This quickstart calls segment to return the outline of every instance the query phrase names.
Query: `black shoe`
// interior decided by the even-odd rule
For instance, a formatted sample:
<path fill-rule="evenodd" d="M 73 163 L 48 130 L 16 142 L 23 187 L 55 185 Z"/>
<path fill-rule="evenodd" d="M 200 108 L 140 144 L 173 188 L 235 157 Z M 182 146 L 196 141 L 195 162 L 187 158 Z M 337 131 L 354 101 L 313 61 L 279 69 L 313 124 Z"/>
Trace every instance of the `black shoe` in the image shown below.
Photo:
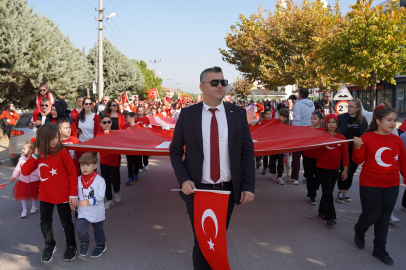
<path fill-rule="evenodd" d="M 337 223 L 335 219 L 328 219 L 327 221 L 327 225 L 330 226 L 336 225 Z"/>
<path fill-rule="evenodd" d="M 79 255 L 82 256 L 86 256 L 88 252 L 89 242 L 82 242 L 80 246 Z"/>
<path fill-rule="evenodd" d="M 385 247 L 375 245 L 374 248 L 372 255 L 380 259 L 385 264 L 389 265 L 393 265 L 394 263 L 393 259 L 392 259 L 386 251 Z"/>
<path fill-rule="evenodd" d="M 317 203 L 315 199 L 315 197 L 310 197 L 310 205 L 316 205 Z"/>
<path fill-rule="evenodd" d="M 76 257 L 77 250 L 76 246 L 69 245 L 66 250 L 64 254 L 64 261 L 71 261 L 75 259 Z"/>
<path fill-rule="evenodd" d="M 47 245 L 43 251 L 42 254 L 41 261 L 44 262 L 48 262 L 52 261 L 53 255 L 53 253 L 57 250 L 56 245 Z"/>
<path fill-rule="evenodd" d="M 354 242 L 357 247 L 361 249 L 365 248 L 365 236 L 358 233 L 356 226 L 356 223 L 354 226 L 355 235 L 354 238 Z"/>
<path fill-rule="evenodd" d="M 95 257 L 93 258 L 99 257 L 105 252 L 107 248 L 106 249 L 106 245 L 102 246 L 96 246 L 96 247 L 92 254 L 91 253 L 91 257 Z"/>
<path fill-rule="evenodd" d="M 318 216 L 324 220 L 325 219 L 323 214 L 319 212 L 318 215 Z"/>

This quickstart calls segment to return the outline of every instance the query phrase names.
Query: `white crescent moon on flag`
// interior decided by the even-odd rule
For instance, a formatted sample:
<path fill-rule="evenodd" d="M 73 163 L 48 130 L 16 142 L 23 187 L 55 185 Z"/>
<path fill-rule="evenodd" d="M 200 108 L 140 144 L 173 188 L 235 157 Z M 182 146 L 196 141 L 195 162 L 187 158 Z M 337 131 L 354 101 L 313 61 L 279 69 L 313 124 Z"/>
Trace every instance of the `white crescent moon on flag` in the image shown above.
<path fill-rule="evenodd" d="M 375 159 L 378 165 L 382 166 L 383 167 L 389 167 L 393 165 L 394 164 L 387 164 L 382 161 L 382 153 L 386 150 L 393 150 L 387 147 L 382 147 L 380 148 L 379 148 L 375 155 Z"/>
<path fill-rule="evenodd" d="M 206 234 L 204 228 L 204 222 L 207 217 L 213 218 L 211 219 L 214 221 L 216 229 L 216 233 L 215 238 L 217 237 L 218 229 L 218 225 L 217 218 L 215 214 L 211 209 L 206 209 L 208 210 L 205 210 L 202 216 L 202 228 L 205 234 Z"/>
<path fill-rule="evenodd" d="M 40 168 L 43 166 L 50 167 L 46 164 L 43 163 L 39 164 L 38 169 L 38 170 L 40 178 L 41 181 L 45 181 L 49 179 L 49 177 L 45 179 L 42 179 L 41 177 L 41 173 Z"/>

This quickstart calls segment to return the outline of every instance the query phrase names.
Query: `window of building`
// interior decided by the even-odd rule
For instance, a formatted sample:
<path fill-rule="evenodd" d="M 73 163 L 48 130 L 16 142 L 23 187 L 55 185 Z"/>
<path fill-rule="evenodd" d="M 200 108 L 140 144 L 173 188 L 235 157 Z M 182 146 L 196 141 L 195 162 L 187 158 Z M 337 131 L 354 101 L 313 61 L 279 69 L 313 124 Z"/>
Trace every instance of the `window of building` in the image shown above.
<path fill-rule="evenodd" d="M 405 85 L 406 87 L 405 83 L 399 83 L 396 85 L 396 89 L 395 98 L 396 96 L 395 104 L 395 108 L 398 112 L 399 113 L 405 113 L 405 90 L 406 92 Z"/>

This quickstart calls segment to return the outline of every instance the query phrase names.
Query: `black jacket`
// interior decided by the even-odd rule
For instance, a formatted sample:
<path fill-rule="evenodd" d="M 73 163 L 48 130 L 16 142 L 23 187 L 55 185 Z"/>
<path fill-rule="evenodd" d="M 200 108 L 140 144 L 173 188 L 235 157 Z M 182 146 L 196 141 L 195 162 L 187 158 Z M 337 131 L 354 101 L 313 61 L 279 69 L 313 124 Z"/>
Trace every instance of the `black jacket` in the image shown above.
<path fill-rule="evenodd" d="M 343 135 L 348 139 L 352 139 L 353 138 L 348 138 L 346 133 L 347 129 L 347 123 L 350 116 L 348 113 L 345 113 L 338 116 L 339 122 L 339 132 Z M 360 136 L 361 136 L 365 133 L 368 126 L 368 124 L 364 116 L 360 125 Z"/>

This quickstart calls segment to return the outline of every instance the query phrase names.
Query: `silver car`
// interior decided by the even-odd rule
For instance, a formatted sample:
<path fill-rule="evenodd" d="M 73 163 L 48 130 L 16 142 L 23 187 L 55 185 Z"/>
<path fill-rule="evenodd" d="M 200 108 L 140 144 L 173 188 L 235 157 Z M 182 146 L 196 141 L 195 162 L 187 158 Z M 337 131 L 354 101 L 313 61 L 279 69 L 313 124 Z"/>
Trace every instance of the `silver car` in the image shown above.
<path fill-rule="evenodd" d="M 29 111 L 22 114 L 16 124 L 14 129 L 11 134 L 9 144 L 9 153 L 12 164 L 17 165 L 20 156 L 21 156 L 23 145 L 27 142 L 32 138 L 36 137 L 36 132 L 29 128 L 29 124 L 31 121 L 33 115 L 33 111 Z"/>

